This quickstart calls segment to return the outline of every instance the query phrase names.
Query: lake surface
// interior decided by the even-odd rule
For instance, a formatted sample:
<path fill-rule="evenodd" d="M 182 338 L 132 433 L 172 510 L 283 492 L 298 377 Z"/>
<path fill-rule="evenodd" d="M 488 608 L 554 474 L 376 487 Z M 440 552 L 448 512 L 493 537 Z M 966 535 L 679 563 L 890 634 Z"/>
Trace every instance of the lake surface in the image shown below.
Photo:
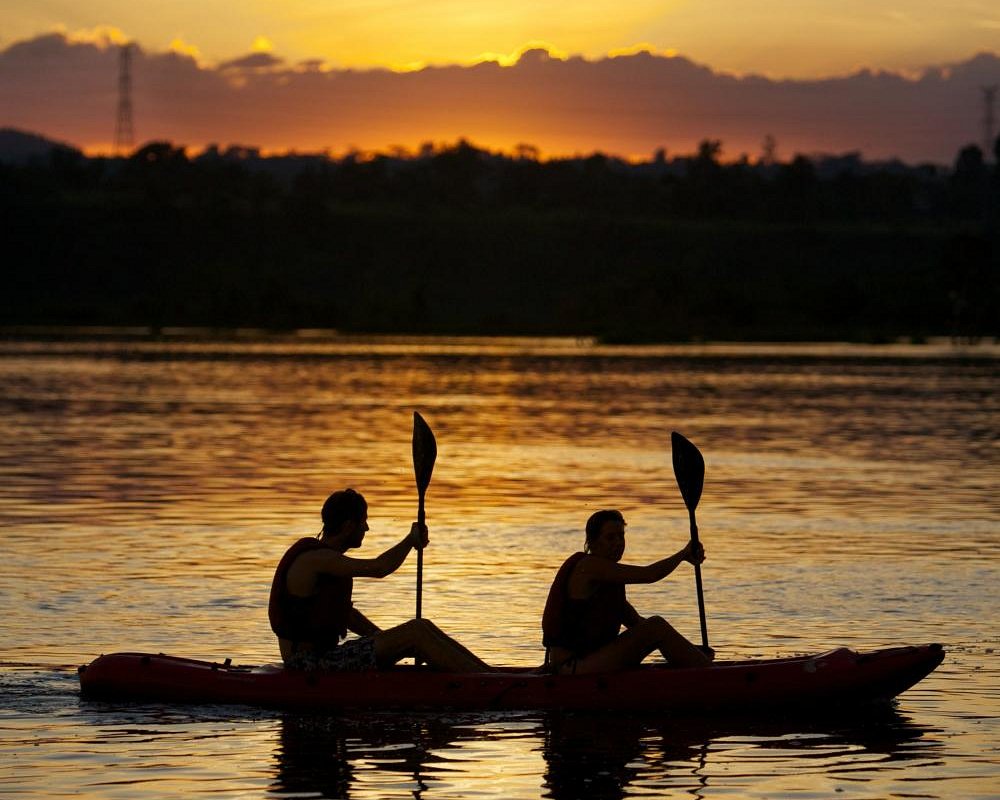
<path fill-rule="evenodd" d="M 0 796 L 22 798 L 87 797 L 613 798 L 637 796 L 923 798 L 1000 796 L 1000 671 L 997 667 L 1000 569 L 1000 348 L 990 346 L 599 347 L 587 342 L 510 340 L 288 341 L 0 341 L 0 728 Z M 251 664 L 278 660 L 265 606 L 274 565 L 292 540 L 319 531 L 319 507 L 330 490 L 353 485 L 369 499 L 371 530 L 361 553 L 377 554 L 404 535 L 417 510 L 410 445 L 412 411 L 421 411 L 436 433 L 439 454 L 427 500 L 431 544 L 425 555 L 423 612 L 492 664 L 540 664 L 540 613 L 554 570 L 582 541 L 583 522 L 598 507 L 620 507 L 629 522 L 625 561 L 648 563 L 685 545 L 688 519 L 671 470 L 670 432 L 680 430 L 704 452 L 708 473 L 697 518 L 709 558 L 703 568 L 710 639 L 722 660 L 939 641 L 948 649 L 944 665 L 887 709 L 823 719 L 698 720 L 604 714 L 298 715 L 238 708 L 106 704 L 79 700 L 76 667 L 104 652 L 140 650 Z M 639 613 L 664 615 L 692 640 L 699 636 L 693 574 L 685 565 L 660 584 L 629 589 Z M 385 628 L 414 614 L 415 557 L 389 579 L 357 582 L 356 603 Z"/>

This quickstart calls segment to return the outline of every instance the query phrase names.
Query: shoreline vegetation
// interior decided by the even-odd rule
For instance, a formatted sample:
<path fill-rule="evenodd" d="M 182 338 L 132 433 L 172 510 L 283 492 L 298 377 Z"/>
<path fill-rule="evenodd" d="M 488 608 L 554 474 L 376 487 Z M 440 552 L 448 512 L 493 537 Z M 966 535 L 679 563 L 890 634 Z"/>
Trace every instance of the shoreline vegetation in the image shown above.
<path fill-rule="evenodd" d="M 866 163 L 858 156 L 722 163 L 721 143 L 705 140 L 697 154 L 632 163 L 601 154 L 542 163 L 528 148 L 513 156 L 492 154 L 465 142 L 410 154 L 356 156 L 262 156 L 251 148 L 210 149 L 194 157 L 169 142 L 152 142 L 124 158 L 89 158 L 71 148 L 53 147 L 34 157 L 0 161 L 0 206 L 7 228 L 0 337 L 46 328 L 130 331 L 139 338 L 170 338 L 184 328 L 237 339 L 241 331 L 306 340 L 312 330 L 354 335 L 557 337 L 607 344 L 658 342 L 921 342 L 937 336 L 968 343 L 1000 335 L 1000 272 L 997 243 L 1000 212 L 1000 172 L 975 145 L 961 148 L 953 168 Z"/>

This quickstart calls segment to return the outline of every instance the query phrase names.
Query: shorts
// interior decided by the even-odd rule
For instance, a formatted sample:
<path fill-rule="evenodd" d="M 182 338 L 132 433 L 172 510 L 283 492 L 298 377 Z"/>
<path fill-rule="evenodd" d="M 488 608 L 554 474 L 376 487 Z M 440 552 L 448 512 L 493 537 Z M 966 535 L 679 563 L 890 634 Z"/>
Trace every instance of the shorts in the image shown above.
<path fill-rule="evenodd" d="M 293 654 L 286 664 L 287 668 L 306 671 L 361 671 L 377 669 L 374 637 L 361 637 L 346 641 L 332 649 L 316 651 L 308 650 Z"/>
<path fill-rule="evenodd" d="M 551 674 L 575 674 L 579 660 L 587 654 L 574 653 L 557 663 L 553 662 L 551 655 L 551 649 L 547 647 L 545 657 L 544 670 Z"/>

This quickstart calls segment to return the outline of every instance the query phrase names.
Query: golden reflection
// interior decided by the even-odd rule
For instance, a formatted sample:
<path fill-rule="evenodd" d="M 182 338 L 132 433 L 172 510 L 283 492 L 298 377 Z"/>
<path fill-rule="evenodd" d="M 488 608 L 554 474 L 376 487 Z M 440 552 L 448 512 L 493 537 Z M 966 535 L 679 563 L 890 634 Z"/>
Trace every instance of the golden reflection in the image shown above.
<path fill-rule="evenodd" d="M 511 716 L 498 722 L 464 721 L 461 714 L 445 720 L 432 715 L 383 714 L 370 718 L 289 715 L 282 716 L 279 746 L 275 753 L 276 788 L 285 793 L 306 793 L 331 798 L 378 798 L 423 796 L 470 796 L 504 798 L 537 796 L 542 765 L 537 739 L 538 721 L 523 723 Z"/>
<path fill-rule="evenodd" d="M 30 615 L 11 615 L 9 639 L 85 658 L 108 649 L 171 650 L 209 659 L 232 655 L 259 662 L 277 659 L 265 612 L 267 588 L 280 555 L 294 538 L 318 532 L 321 500 L 333 489 L 352 486 L 366 493 L 373 510 L 368 548 L 380 552 L 403 536 L 417 511 L 411 456 L 412 412 L 419 409 L 436 432 L 439 454 L 426 504 L 431 537 L 424 571 L 426 614 L 492 664 L 537 665 L 541 660 L 539 617 L 550 578 L 567 553 L 579 547 L 586 518 L 596 507 L 620 507 L 629 521 L 629 558 L 644 564 L 684 546 L 688 520 L 670 464 L 670 432 L 678 429 L 700 445 L 708 474 L 698 517 L 708 557 L 703 569 L 708 615 L 728 657 L 783 654 L 847 645 L 935 640 L 943 616 L 956 631 L 990 592 L 952 603 L 924 600 L 975 552 L 980 565 L 999 553 L 995 525 L 997 468 L 989 431 L 996 415 L 996 360 L 883 356 L 884 351 L 750 348 L 609 348 L 572 340 L 322 341 L 272 341 L 8 343 L 1 358 L 5 546 L 8 557 L 34 564 L 17 594 L 46 604 L 42 634 Z M 409 563 L 375 589 L 358 588 L 359 599 L 383 627 L 413 615 L 415 567 Z M 667 616 L 689 637 L 698 635 L 693 586 L 679 578 L 664 586 L 635 588 L 637 608 Z M 63 611 L 72 597 L 77 612 L 101 621 L 96 642 L 80 643 Z M 878 581 L 860 592 L 852 579 L 860 552 Z M 140 623 L 154 611 L 167 615 L 153 627 Z M 90 593 L 94 574 L 101 574 L 102 592 Z M 48 598 L 56 584 L 65 600 Z M 982 571 L 968 585 L 989 581 Z"/>
<path fill-rule="evenodd" d="M 6 342 L 0 345 L 0 543 L 6 568 L 0 574 L 4 730 L 0 740 L 13 765 L 0 775 L 30 798 L 86 788 L 100 794 L 154 789 L 159 797 L 186 797 L 205 791 L 297 793 L 356 798 L 479 796 L 500 798 L 577 797 L 596 786 L 607 796 L 719 795 L 990 794 L 996 772 L 972 756 L 992 747 L 1000 703 L 993 646 L 981 623 L 997 618 L 997 356 L 957 357 L 946 349 L 714 347 L 606 348 L 588 342 L 375 340 L 346 342 L 313 335 L 303 340 Z M 582 540 L 585 518 L 595 507 L 621 507 L 629 521 L 629 558 L 645 564 L 686 542 L 688 521 L 670 467 L 669 432 L 677 429 L 697 442 L 706 459 L 706 486 L 697 514 L 708 557 L 702 570 L 712 642 L 723 658 L 775 657 L 845 645 L 864 649 L 948 638 L 950 660 L 910 693 L 885 718 L 773 726 L 586 717 L 397 715 L 306 719 L 235 710 L 145 707 L 113 708 L 78 701 L 73 670 L 51 666 L 83 663 L 101 652 L 133 650 L 254 664 L 278 661 L 265 604 L 275 565 L 291 540 L 318 531 L 320 504 L 330 490 L 352 484 L 366 493 L 374 511 L 366 547 L 377 553 L 400 538 L 417 512 L 410 439 L 414 409 L 432 424 L 440 450 L 426 504 L 431 537 L 424 568 L 424 612 L 490 663 L 537 666 L 542 658 L 540 615 L 553 571 Z M 358 603 L 383 627 L 413 616 L 416 566 L 410 562 L 390 578 L 357 587 Z M 679 579 L 629 591 L 638 609 L 664 615 L 691 639 L 699 630 L 693 581 Z M 16 664 L 29 664 L 43 676 L 25 684 Z"/>
<path fill-rule="evenodd" d="M 621 798 L 639 793 L 679 793 L 704 798 L 716 792 L 738 792 L 760 786 L 759 768 L 767 767 L 768 781 L 778 794 L 790 783 L 822 795 L 840 792 L 840 774 L 849 770 L 860 781 L 867 773 L 890 772 L 890 764 L 929 760 L 940 755 L 941 744 L 925 740 L 932 731 L 887 708 L 848 718 L 719 721 L 612 716 L 605 714 L 483 715 L 378 714 L 373 716 L 282 715 L 276 750 L 274 791 L 345 799 L 434 796 L 517 798 L 551 797 L 555 800 L 577 800 L 582 797 Z"/>

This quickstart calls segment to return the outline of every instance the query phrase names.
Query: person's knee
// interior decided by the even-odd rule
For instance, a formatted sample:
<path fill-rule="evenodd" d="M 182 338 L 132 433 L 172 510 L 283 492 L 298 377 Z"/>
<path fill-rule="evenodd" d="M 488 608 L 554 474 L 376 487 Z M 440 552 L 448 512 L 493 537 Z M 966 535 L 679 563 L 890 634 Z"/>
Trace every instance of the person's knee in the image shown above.
<path fill-rule="evenodd" d="M 433 635 L 437 628 L 428 620 L 421 618 L 417 619 L 412 619 L 402 625 L 409 635 L 415 639 L 426 640 L 427 637 Z"/>
<path fill-rule="evenodd" d="M 421 629 L 421 620 L 415 619 L 411 619 L 394 627 L 382 633 L 391 632 L 395 637 L 408 642 L 412 642 L 420 635 Z"/>
<path fill-rule="evenodd" d="M 654 615 L 645 619 L 643 623 L 643 634 L 648 641 L 656 643 L 666 643 L 674 640 L 678 635 L 674 628 L 663 617 L 658 615 Z"/>
<path fill-rule="evenodd" d="M 672 626 L 661 616 L 656 615 L 646 618 L 645 623 L 648 628 L 660 632 L 674 632 Z"/>

